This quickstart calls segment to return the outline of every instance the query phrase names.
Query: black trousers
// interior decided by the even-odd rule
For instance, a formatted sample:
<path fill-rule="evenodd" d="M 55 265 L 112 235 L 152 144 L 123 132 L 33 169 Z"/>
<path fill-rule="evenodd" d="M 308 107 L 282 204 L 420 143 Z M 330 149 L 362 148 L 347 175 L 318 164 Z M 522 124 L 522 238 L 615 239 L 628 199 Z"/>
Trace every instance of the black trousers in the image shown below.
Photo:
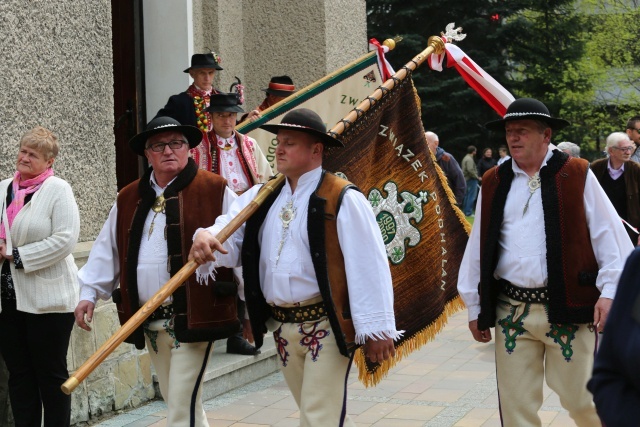
<path fill-rule="evenodd" d="M 9 371 L 9 394 L 16 427 L 41 427 L 42 407 L 44 407 L 44 427 L 66 427 L 70 426 L 71 397 L 63 393 L 60 387 L 69 376 L 67 368 L 67 353 L 74 320 L 74 313 L 58 313 L 36 314 L 27 313 L 16 310 L 15 301 L 3 300 L 0 316 L 0 350 Z"/>

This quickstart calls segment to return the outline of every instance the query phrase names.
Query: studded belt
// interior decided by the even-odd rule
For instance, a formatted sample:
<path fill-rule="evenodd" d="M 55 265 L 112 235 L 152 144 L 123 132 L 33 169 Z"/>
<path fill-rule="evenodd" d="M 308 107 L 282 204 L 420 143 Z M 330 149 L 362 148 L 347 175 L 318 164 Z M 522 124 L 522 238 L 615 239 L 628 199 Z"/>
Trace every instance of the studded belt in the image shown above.
<path fill-rule="evenodd" d="M 174 313 L 174 309 L 172 304 L 168 304 L 166 305 L 162 305 L 155 310 L 148 318 L 149 321 L 152 321 L 162 319 L 168 319 L 172 317 Z"/>
<path fill-rule="evenodd" d="M 327 315 L 327 313 L 323 302 L 313 304 L 299 307 L 286 307 L 272 306 L 271 309 L 272 317 L 277 321 L 285 323 L 298 323 L 316 321 Z"/>
<path fill-rule="evenodd" d="M 530 303 L 547 303 L 549 300 L 548 291 L 548 287 L 532 288 L 527 288 L 517 287 L 505 280 L 501 279 L 499 282 L 503 293 L 510 298 L 521 302 Z"/>

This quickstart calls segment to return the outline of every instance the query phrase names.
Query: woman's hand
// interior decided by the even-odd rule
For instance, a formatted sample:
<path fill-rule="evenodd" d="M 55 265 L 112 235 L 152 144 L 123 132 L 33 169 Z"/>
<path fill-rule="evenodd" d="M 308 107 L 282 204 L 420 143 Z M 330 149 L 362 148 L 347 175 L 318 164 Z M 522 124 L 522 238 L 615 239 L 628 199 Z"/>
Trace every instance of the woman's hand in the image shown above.
<path fill-rule="evenodd" d="M 11 254 L 7 255 L 6 250 L 7 249 L 6 244 L 3 240 L 0 244 L 0 260 L 5 258 L 9 260 L 9 261 L 13 260 L 13 255 Z"/>

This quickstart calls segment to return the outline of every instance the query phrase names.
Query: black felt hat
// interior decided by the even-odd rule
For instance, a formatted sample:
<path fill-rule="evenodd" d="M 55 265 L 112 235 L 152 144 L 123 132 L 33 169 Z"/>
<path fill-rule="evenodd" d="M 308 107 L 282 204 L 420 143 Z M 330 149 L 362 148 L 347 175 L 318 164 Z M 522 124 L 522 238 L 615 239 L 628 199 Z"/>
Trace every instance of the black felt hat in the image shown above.
<path fill-rule="evenodd" d="M 285 129 L 307 133 L 316 137 L 327 146 L 332 147 L 342 147 L 345 145 L 340 141 L 326 133 L 326 126 L 318 114 L 311 110 L 304 108 L 300 108 L 289 112 L 283 116 L 280 124 L 266 124 L 259 127 L 271 133 L 277 134 L 279 130 Z"/>
<path fill-rule="evenodd" d="M 487 129 L 495 131 L 504 131 L 505 122 L 516 120 L 538 120 L 547 123 L 551 129 L 558 130 L 570 125 L 569 121 L 563 119 L 551 117 L 549 110 L 542 102 L 532 98 L 521 98 L 512 102 L 509 106 L 503 119 L 488 122 L 484 125 Z"/>
<path fill-rule="evenodd" d="M 276 76 L 271 78 L 269 84 L 268 88 L 262 89 L 266 93 L 281 97 L 286 97 L 294 93 L 295 93 L 295 87 L 292 80 L 289 76 L 284 75 L 282 76 Z"/>
<path fill-rule="evenodd" d="M 176 120 L 170 117 L 159 116 L 151 120 L 144 131 L 131 138 L 129 142 L 130 147 L 137 155 L 144 156 L 145 145 L 148 138 L 154 135 L 165 132 L 180 132 L 186 137 L 189 144 L 189 148 L 193 148 L 200 144 L 203 136 L 201 131 L 196 127 L 188 125 L 182 125 Z"/>
<path fill-rule="evenodd" d="M 227 112 L 244 113 L 244 110 L 239 106 L 240 102 L 237 93 L 217 93 L 210 95 L 210 105 L 204 110 L 210 113 L 217 112 Z"/>
<path fill-rule="evenodd" d="M 208 68 L 219 70 L 224 70 L 220 65 L 221 60 L 220 56 L 213 52 L 202 54 L 196 54 L 192 55 L 191 60 L 191 66 L 183 71 L 187 74 L 191 69 Z"/>

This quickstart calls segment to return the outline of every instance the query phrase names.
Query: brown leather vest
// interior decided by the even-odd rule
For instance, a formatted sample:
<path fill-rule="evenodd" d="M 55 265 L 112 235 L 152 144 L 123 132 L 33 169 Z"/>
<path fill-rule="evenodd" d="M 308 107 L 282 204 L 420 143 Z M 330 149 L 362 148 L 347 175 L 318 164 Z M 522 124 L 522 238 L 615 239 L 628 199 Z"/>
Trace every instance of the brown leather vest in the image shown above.
<path fill-rule="evenodd" d="M 164 191 L 167 229 L 155 231 L 165 233 L 168 250 L 167 266 L 172 276 L 187 262 L 193 235 L 197 228 L 210 226 L 221 213 L 226 181 L 218 175 L 198 169 L 190 158 L 188 166 Z M 237 286 L 233 281 L 232 269 L 218 268 L 215 283 L 210 278 L 207 285 L 200 285 L 192 274 L 184 284 L 173 293 L 175 315 L 174 321 L 176 340 L 183 342 L 213 341 L 233 335 L 239 328 L 236 306 Z M 120 324 L 127 321 L 139 308 L 137 281 L 137 256 L 143 225 L 155 194 L 149 185 L 149 171 L 143 178 L 126 186 L 118 195 L 117 241 L 121 268 L 119 289 L 114 294 L 113 298 L 117 305 Z M 144 348 L 144 337 L 140 328 L 127 340 L 140 348 Z"/>
<path fill-rule="evenodd" d="M 545 166 L 540 171 L 544 223 L 546 238 L 549 301 L 548 318 L 550 323 L 588 323 L 593 321 L 593 308 L 601 294 L 595 285 L 599 268 L 591 244 L 584 206 L 584 190 L 589 164 L 586 160 L 571 157 L 556 150 Z M 506 199 L 513 179 L 512 160 L 508 160 L 484 175 L 482 185 L 482 208 L 480 257 L 481 271 L 479 290 L 482 309 L 478 319 L 478 328 L 485 329 L 495 326 L 495 313 L 497 297 L 500 291 L 498 284 L 493 275 L 498 260 L 499 240 Z"/>

